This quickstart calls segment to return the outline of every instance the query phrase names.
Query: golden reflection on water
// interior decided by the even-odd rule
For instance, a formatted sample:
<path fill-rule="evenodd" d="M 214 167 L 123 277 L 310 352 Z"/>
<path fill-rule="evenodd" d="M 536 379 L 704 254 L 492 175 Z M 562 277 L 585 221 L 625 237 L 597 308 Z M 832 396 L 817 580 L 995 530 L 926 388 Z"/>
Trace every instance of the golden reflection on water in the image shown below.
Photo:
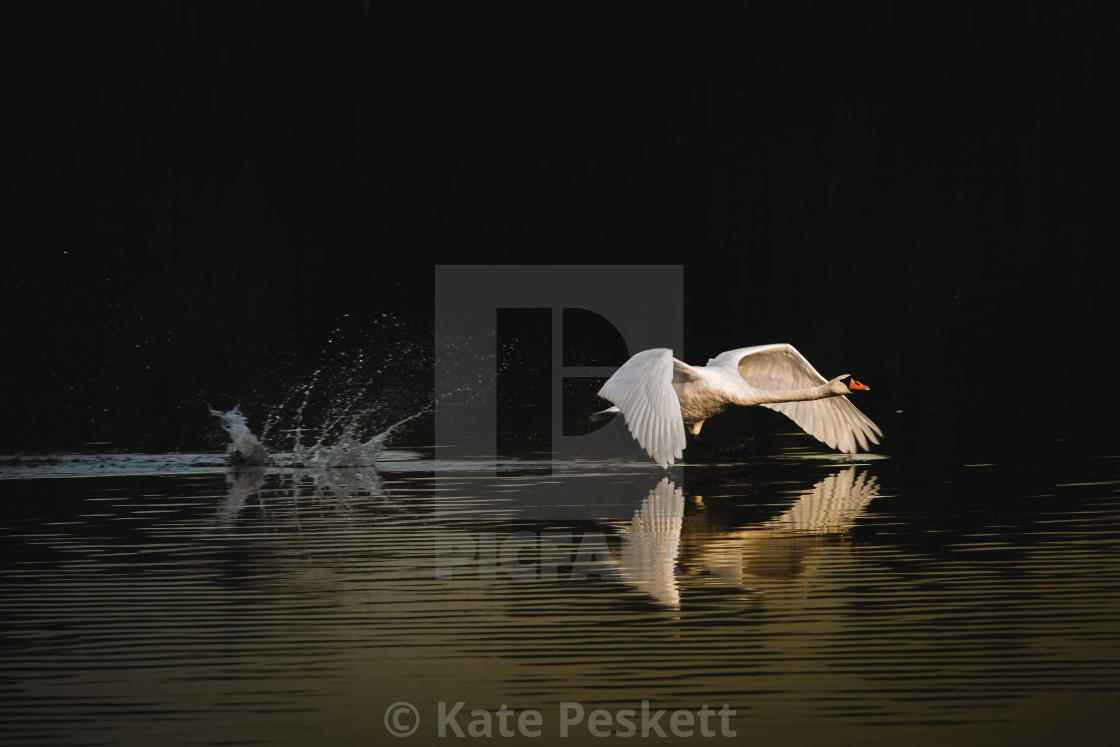
<path fill-rule="evenodd" d="M 701 495 L 690 497 L 687 513 L 684 493 L 667 476 L 643 499 L 630 522 L 620 527 L 622 550 L 618 563 L 621 577 L 665 605 L 675 607 L 680 605 L 680 585 L 699 578 L 712 578 L 732 586 L 759 591 L 789 584 L 811 570 L 815 554 L 823 545 L 842 535 L 874 499 L 878 481 L 865 470 L 852 466 L 829 475 L 799 497 L 789 509 L 773 519 L 753 525 L 733 526 L 707 512 Z"/>

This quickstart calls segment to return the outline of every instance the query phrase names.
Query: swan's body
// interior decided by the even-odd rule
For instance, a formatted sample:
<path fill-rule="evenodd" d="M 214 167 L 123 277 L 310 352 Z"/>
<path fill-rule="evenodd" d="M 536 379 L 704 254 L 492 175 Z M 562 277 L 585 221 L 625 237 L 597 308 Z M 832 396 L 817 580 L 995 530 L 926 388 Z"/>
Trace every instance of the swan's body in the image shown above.
<path fill-rule="evenodd" d="M 737 349 L 720 354 L 701 367 L 694 367 L 672 357 L 672 351 L 664 348 L 641 351 L 619 368 L 598 393 L 616 406 L 603 412 L 621 412 L 634 438 L 660 466 L 665 467 L 681 457 L 686 443 L 684 428 L 687 424 L 694 435 L 699 433 L 704 421 L 733 407 L 761 405 L 787 415 L 806 432 L 832 448 L 851 454 L 878 442 L 882 431 L 843 396 L 853 391 L 869 389 L 845 375 L 826 381 L 792 345 L 782 343 Z"/>

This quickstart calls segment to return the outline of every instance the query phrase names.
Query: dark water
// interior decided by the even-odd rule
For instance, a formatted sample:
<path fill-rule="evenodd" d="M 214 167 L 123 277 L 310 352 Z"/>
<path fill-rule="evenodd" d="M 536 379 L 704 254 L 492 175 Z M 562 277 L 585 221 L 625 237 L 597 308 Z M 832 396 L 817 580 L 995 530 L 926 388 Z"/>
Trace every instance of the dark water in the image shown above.
<path fill-rule="evenodd" d="M 371 744 L 389 742 L 392 724 L 414 725 L 415 711 L 386 719 L 386 709 L 402 701 L 416 707 L 421 723 L 404 745 L 455 741 L 451 727 L 438 737 L 439 710 L 464 702 L 454 721 L 470 740 L 469 724 L 500 738 L 500 709 L 540 712 L 539 743 L 581 743 L 595 738 L 587 714 L 687 709 L 693 721 L 672 731 L 666 714 L 649 733 L 659 743 L 741 741 L 774 744 L 1092 744 L 1109 734 L 1120 685 L 1120 578 L 1117 567 L 1120 496 L 1116 448 L 1068 442 L 1051 444 L 1052 460 L 917 467 L 899 456 L 848 461 L 801 451 L 675 467 L 667 476 L 644 463 L 433 462 L 430 451 L 389 451 L 377 468 L 305 473 L 283 469 L 226 471 L 218 454 L 9 461 L 0 480 L 4 558 L 0 730 L 7 745 Z M 575 715 L 576 702 L 586 715 L 562 736 L 561 721 Z M 728 716 L 699 721 L 703 706 Z M 626 729 L 619 720 L 594 729 Z"/>

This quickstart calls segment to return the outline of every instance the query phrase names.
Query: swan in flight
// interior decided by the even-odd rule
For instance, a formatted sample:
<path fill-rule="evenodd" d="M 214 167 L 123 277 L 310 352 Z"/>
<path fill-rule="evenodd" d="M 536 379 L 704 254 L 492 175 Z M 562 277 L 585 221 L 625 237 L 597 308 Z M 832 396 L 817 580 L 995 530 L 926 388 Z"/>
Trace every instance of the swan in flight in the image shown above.
<path fill-rule="evenodd" d="M 696 368 L 673 358 L 671 349 L 661 348 L 638 352 L 619 368 L 600 390 L 598 395 L 614 404 L 596 415 L 621 412 L 633 437 L 663 469 L 681 457 L 686 444 L 685 425 L 697 436 L 705 420 L 736 406 L 760 405 L 785 414 L 808 434 L 844 453 L 853 453 L 879 442 L 882 431 L 846 398 L 850 392 L 870 390 L 847 374 L 826 381 L 792 345 L 782 343 L 742 348 L 725 352 Z"/>

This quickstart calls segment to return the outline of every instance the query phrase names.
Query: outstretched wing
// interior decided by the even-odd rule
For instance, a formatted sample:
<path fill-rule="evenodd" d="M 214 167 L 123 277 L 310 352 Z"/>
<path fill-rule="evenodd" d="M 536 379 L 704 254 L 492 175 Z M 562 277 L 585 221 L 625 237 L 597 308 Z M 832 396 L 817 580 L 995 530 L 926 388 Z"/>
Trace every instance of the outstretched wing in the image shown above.
<path fill-rule="evenodd" d="M 675 362 L 670 349 L 660 348 L 637 353 L 615 372 L 599 391 L 599 395 L 611 402 L 619 408 L 632 435 L 651 457 L 663 468 L 681 457 L 686 440 L 680 403 L 672 385 Z"/>
<path fill-rule="evenodd" d="M 869 450 L 872 444 L 878 443 L 882 433 L 878 426 L 874 423 L 843 395 L 814 400 L 764 404 L 769 408 L 784 414 L 807 433 L 830 447 L 846 453 L 855 453 L 861 449 Z M 802 389 L 821 385 L 827 381 L 792 345 L 782 343 L 744 348 L 725 352 L 709 361 L 709 366 L 724 366 L 734 368 L 749 385 L 757 389 L 777 391 Z"/>

